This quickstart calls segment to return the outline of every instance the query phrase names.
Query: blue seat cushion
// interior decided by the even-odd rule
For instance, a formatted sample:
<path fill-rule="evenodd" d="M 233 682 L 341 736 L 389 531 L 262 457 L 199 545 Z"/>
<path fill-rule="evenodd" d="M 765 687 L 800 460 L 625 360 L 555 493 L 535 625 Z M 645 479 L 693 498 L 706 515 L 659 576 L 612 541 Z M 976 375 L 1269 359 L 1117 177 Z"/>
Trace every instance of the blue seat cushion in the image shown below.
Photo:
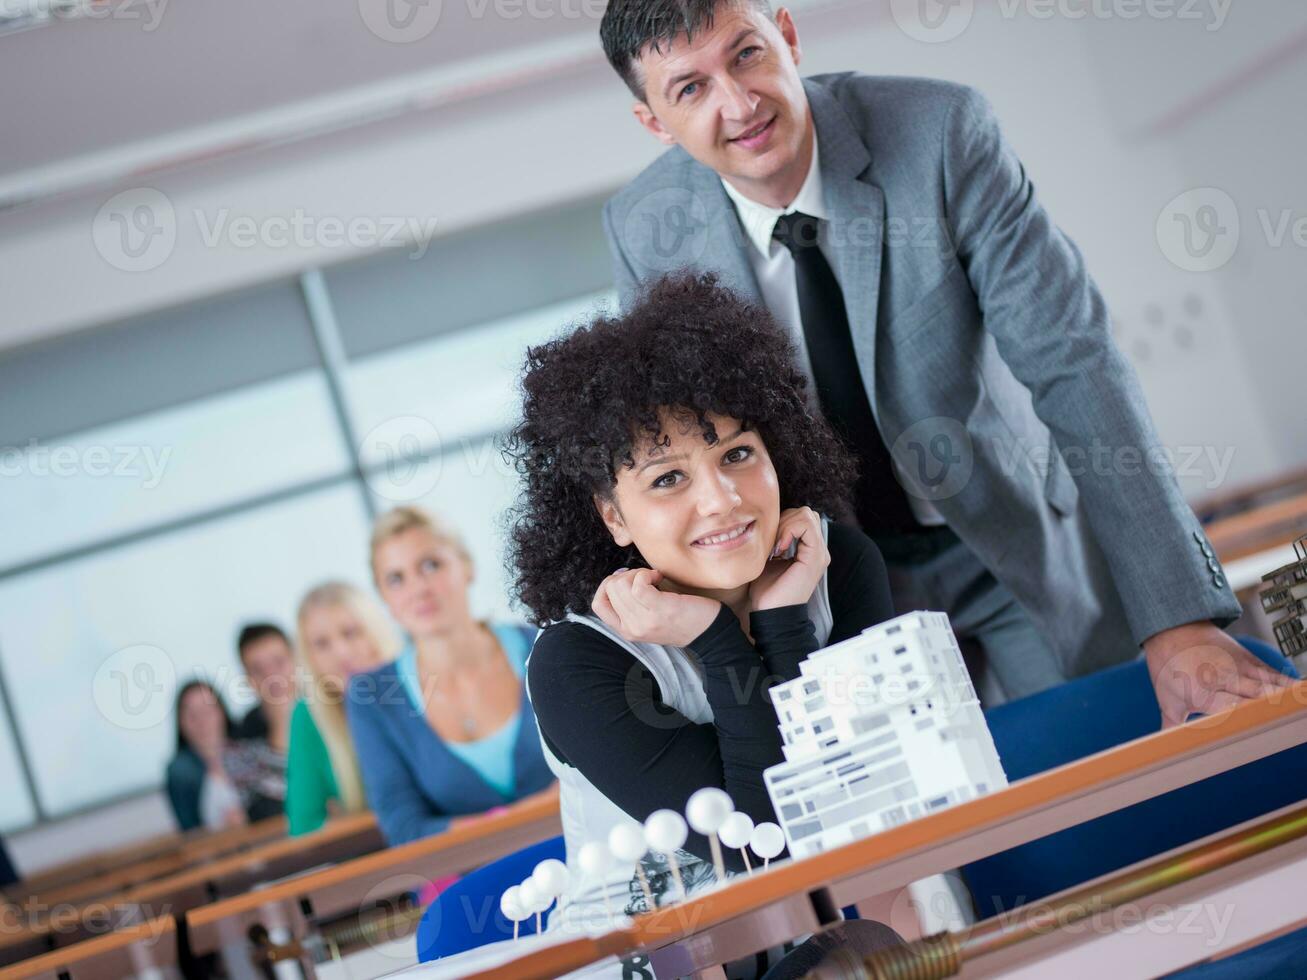
<path fill-rule="evenodd" d="M 538 863 L 549 858 L 566 861 L 563 838 L 559 836 L 536 844 L 491 863 L 465 876 L 441 893 L 429 906 L 419 923 L 416 940 L 419 962 L 427 962 L 466 951 L 490 943 L 514 938 L 513 924 L 500 912 L 500 900 L 504 891 L 529 877 Z M 534 935 L 536 917 L 532 916 L 519 924 L 518 936 Z M 542 918 L 542 925 L 547 924 L 547 912 Z"/>

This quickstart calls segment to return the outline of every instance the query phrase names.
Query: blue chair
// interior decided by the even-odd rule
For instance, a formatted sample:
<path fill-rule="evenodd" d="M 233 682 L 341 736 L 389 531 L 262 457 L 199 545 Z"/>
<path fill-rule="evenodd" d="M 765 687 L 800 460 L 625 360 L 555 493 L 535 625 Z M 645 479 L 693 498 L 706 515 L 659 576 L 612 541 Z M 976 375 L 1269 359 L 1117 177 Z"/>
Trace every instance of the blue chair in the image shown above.
<path fill-rule="evenodd" d="M 560 836 L 533 845 L 491 863 L 465 876 L 441 893 L 424 913 L 417 930 L 417 949 L 419 962 L 428 962 L 494 942 L 513 938 L 513 924 L 504 917 L 498 906 L 503 892 L 526 879 L 540 862 L 549 858 L 565 860 L 564 839 Z M 535 934 L 535 916 L 520 923 L 518 936 Z M 548 913 L 541 918 L 547 923 Z"/>
<path fill-rule="evenodd" d="M 997 915 L 1307 798 L 1307 748 L 1305 744 L 970 864 L 962 869 L 981 919 Z M 1145 662 L 1141 660 L 1111 668 L 985 712 L 1000 759 L 1010 781 L 1016 781 L 1158 731 L 1162 722 Z M 1186 980 L 1283 976 L 1275 972 L 1251 972 L 1255 956 L 1264 964 L 1290 947 L 1291 958 L 1303 954 L 1307 930 L 1219 963 L 1184 971 Z M 1296 679 L 1299 673 L 1272 646 L 1246 637 L 1239 643 L 1270 666 Z M 1202 972 L 1228 965 L 1235 973 Z"/>

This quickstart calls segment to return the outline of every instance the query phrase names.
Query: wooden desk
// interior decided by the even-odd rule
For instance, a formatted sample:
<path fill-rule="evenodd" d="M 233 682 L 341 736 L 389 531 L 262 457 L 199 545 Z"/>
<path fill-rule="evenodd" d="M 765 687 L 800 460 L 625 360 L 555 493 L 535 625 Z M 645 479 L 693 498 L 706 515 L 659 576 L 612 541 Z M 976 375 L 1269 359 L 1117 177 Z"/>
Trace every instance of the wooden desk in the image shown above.
<path fill-rule="evenodd" d="M 189 859 L 193 860 L 237 852 L 289 836 L 288 822 L 285 816 L 277 815 L 244 826 L 212 831 L 193 831 L 188 833 L 180 848 L 181 852 Z"/>
<path fill-rule="evenodd" d="M 299 960 L 309 976 L 313 976 L 313 958 L 308 949 L 316 928 L 325 922 L 353 913 L 370 903 L 384 903 L 414 889 L 418 882 L 463 873 L 562 832 L 557 799 L 548 797 L 509 806 L 508 811 L 439 834 L 277 883 L 186 912 L 186 923 L 191 949 L 199 954 L 212 952 L 256 925 L 280 928 L 306 948 Z"/>
<path fill-rule="evenodd" d="M 1205 529 L 1214 550 L 1223 563 L 1231 562 L 1291 544 L 1307 532 L 1307 493 L 1300 494 L 1215 522 Z"/>
<path fill-rule="evenodd" d="M 109 896 L 122 891 L 181 871 L 202 858 L 189 860 L 179 852 L 173 852 L 131 864 L 121 868 L 100 873 L 87 879 L 51 889 L 30 892 L 28 897 L 37 899 L 45 905 L 58 905 L 79 904 L 98 898 Z"/>
<path fill-rule="evenodd" d="M 284 838 L 183 871 L 124 893 L 120 900 L 147 906 L 163 903 L 173 904 L 193 888 L 211 886 L 218 891 L 243 890 L 258 882 L 300 872 L 310 867 L 368 853 L 384 847 L 384 840 L 373 813 L 366 812 L 336 818 L 314 833 L 292 838 Z"/>
<path fill-rule="evenodd" d="M 94 938 L 27 960 L 15 966 L 0 969 L 0 980 L 61 980 L 65 976 L 75 980 L 115 980 L 152 971 L 175 970 L 178 961 L 176 925 L 171 917 L 153 919 L 108 935 Z"/>
<path fill-rule="evenodd" d="M 839 919 L 839 908 L 897 891 L 909 883 L 963 865 L 1307 742 L 1307 684 L 1306 680 L 1267 698 L 1126 744 L 1069 765 L 1017 782 L 1003 790 L 810 858 L 786 862 L 698 898 L 642 915 L 625 928 L 543 949 L 472 976 L 482 980 L 544 980 L 609 957 L 644 952 L 661 976 L 707 973 L 720 964 L 820 929 Z"/>
<path fill-rule="evenodd" d="M 1204 523 L 1219 521 L 1253 510 L 1282 498 L 1307 492 L 1307 467 L 1281 473 L 1266 480 L 1236 488 L 1232 491 L 1207 496 L 1194 503 L 1193 510 Z"/>
<path fill-rule="evenodd" d="M 186 839 L 185 835 L 175 832 L 160 835 L 128 845 L 93 853 L 48 867 L 24 877 L 17 887 L 21 886 L 26 894 L 33 894 L 69 885 L 139 861 L 147 860 L 180 848 Z"/>
<path fill-rule="evenodd" d="M 285 817 L 278 816 L 245 826 L 217 831 L 194 831 L 183 834 L 162 835 L 143 842 L 89 856 L 23 880 L 13 887 L 24 897 L 37 897 L 47 904 L 71 903 L 105 895 L 117 890 L 150 881 L 219 855 L 234 853 L 286 835 L 287 825 Z"/>
<path fill-rule="evenodd" d="M 91 901 L 46 905 L 43 901 L 24 907 L 26 921 L 22 928 L 0 930 L 0 963 L 13 962 L 36 952 L 60 947 L 109 930 L 123 923 L 161 916 L 178 916 L 221 895 L 248 889 L 256 883 L 294 873 L 327 862 L 358 856 L 385 845 L 374 816 L 369 812 L 335 818 L 319 831 L 299 837 L 280 839 L 179 870 L 172 874 Z"/>

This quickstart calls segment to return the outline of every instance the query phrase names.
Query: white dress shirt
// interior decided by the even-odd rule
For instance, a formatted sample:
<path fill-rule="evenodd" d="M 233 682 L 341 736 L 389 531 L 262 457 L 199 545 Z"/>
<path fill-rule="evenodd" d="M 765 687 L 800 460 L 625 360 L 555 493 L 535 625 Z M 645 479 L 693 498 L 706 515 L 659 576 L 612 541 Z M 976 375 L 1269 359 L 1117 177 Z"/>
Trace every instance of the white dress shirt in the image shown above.
<path fill-rule="evenodd" d="M 817 136 L 814 129 L 812 159 L 805 179 L 797 195 L 788 207 L 781 209 L 761 204 L 745 196 L 728 181 L 722 177 L 723 187 L 734 205 L 738 217 L 750 243 L 746 249 L 765 305 L 788 334 L 800 353 L 799 366 L 809 380 L 811 394 L 815 397 L 816 388 L 802 325 L 793 258 L 788 249 L 771 237 L 778 217 L 797 211 L 824 221 L 829 221 L 829 212 L 825 203 L 820 168 Z M 906 492 L 909 505 L 918 522 L 926 526 L 938 526 L 946 522 L 930 502 Z M 819 236 L 818 246 L 835 275 L 837 264 L 824 234 Z"/>

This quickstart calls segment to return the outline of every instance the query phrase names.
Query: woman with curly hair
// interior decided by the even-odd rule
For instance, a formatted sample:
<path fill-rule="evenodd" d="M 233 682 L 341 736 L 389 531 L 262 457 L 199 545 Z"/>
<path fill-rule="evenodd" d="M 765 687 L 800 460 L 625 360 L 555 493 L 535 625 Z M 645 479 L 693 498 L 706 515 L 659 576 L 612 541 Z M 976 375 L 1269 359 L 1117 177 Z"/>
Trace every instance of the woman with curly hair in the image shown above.
<path fill-rule="evenodd" d="M 683 811 L 690 794 L 705 786 L 721 787 L 754 821 L 775 820 L 762 771 L 784 759 L 776 715 L 766 693 L 772 683 L 796 677 L 805 656 L 893 616 L 885 565 L 875 545 L 858 528 L 829 519 L 849 513 L 847 494 L 856 476 L 851 456 L 808 403 L 795 349 L 764 309 L 741 300 L 709 274 L 682 273 L 653 282 L 626 315 L 598 318 L 569 335 L 529 350 L 523 384 L 524 412 L 506 447 L 526 482 L 511 530 L 519 596 L 543 628 L 528 661 L 528 687 L 550 767 L 559 778 L 568 855 L 622 821 L 642 821 L 660 807 Z M 630 868 L 614 868 L 601 880 L 586 880 L 573 862 L 568 905 L 551 917 L 550 929 L 582 917 L 593 926 L 603 922 L 605 903 L 637 913 L 647 905 Z M 687 891 L 711 876 L 708 840 L 692 831 L 681 859 Z M 665 869 L 645 858 L 654 897 L 672 887 Z M 726 855 L 728 869 L 743 871 L 739 854 Z"/>

